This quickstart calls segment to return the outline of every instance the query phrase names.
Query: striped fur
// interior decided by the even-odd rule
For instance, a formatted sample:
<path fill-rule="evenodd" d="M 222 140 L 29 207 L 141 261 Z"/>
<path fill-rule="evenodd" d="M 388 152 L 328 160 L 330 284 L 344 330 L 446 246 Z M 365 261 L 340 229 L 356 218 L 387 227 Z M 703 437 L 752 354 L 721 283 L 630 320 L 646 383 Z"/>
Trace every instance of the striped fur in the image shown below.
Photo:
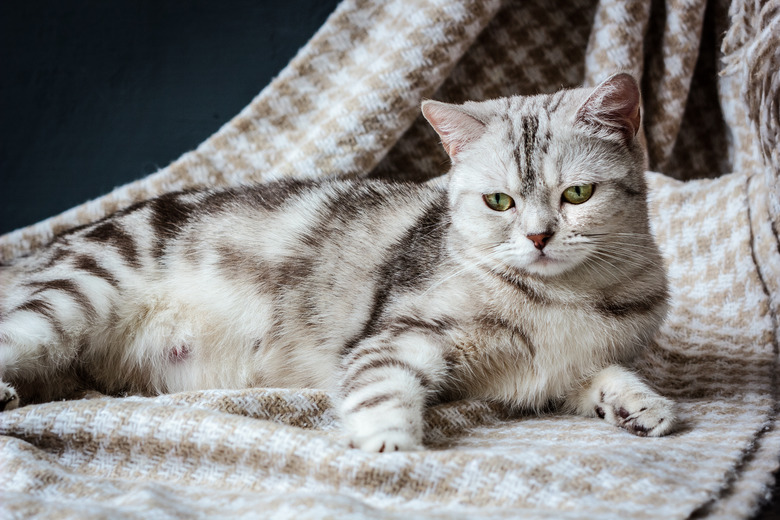
<path fill-rule="evenodd" d="M 103 220 L 65 233 L 37 254 L 1 268 L 0 289 L 0 399 L 8 410 L 19 404 L 15 386 L 29 402 L 62 396 L 82 380 L 108 393 L 131 392 L 149 394 L 215 387 L 286 386 L 336 389 L 346 434 L 353 445 L 372 452 L 418 448 L 422 443 L 424 406 L 443 398 L 471 397 L 498 400 L 530 411 L 558 403 L 572 412 L 603 418 L 638 435 L 662 435 L 675 421 L 671 402 L 656 395 L 632 373 L 614 364 L 630 358 L 655 333 L 666 311 L 666 282 L 658 251 L 648 229 L 642 154 L 637 138 L 626 142 L 621 117 L 633 117 L 614 97 L 636 84 L 618 75 L 593 91 L 564 91 L 551 96 L 519 97 L 458 106 L 428 103 L 422 108 L 454 159 L 448 187 L 347 180 L 281 181 L 262 186 L 171 193 L 136 205 Z M 595 184 L 593 199 L 577 206 L 561 202 L 562 189 L 579 184 Z M 517 203 L 510 211 L 498 212 L 486 207 L 483 194 L 509 193 Z M 543 253 L 525 236 L 543 232 L 551 235 Z M 594 122 L 609 116 L 609 126 L 593 129 Z"/>

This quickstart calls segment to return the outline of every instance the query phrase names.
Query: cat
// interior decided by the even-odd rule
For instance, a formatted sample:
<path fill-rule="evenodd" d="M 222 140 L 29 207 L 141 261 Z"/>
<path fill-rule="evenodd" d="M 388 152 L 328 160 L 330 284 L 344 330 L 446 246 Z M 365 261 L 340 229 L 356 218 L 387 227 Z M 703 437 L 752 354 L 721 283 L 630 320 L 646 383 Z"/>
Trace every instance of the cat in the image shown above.
<path fill-rule="evenodd" d="M 519 410 L 536 411 L 554 405 L 566 412 L 600 418 L 640 436 L 662 436 L 674 430 L 676 406 L 619 363 L 630 361 L 653 337 L 667 313 L 668 289 L 662 259 L 648 225 L 643 147 L 637 135 L 640 125 L 640 93 L 635 79 L 619 72 L 594 88 L 563 90 L 550 95 L 520 96 L 457 105 L 426 100 L 421 112 L 438 134 L 452 164 L 445 186 L 364 180 L 280 180 L 263 185 L 169 193 L 132 206 L 106 218 L 59 235 L 44 249 L 0 268 L 0 408 L 61 397 L 84 382 L 107 393 L 153 394 L 208 388 L 315 387 L 333 390 L 348 444 L 372 452 L 421 449 L 425 407 L 444 399 L 475 398 L 501 402 Z"/>

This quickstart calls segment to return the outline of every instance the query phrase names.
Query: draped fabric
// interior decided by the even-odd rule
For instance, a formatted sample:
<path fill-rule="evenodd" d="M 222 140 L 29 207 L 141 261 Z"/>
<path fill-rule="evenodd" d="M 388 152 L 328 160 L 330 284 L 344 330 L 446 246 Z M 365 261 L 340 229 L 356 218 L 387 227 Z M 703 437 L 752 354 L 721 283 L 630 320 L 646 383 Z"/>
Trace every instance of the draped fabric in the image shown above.
<path fill-rule="evenodd" d="M 213 390 L 155 397 L 85 395 L 78 399 L 28 406 L 0 415 L 0 510 L 8 517 L 122 518 L 147 517 L 400 518 L 626 518 L 749 517 L 766 495 L 780 456 L 780 432 L 775 424 L 780 293 L 780 1 L 706 0 L 526 0 L 344 0 L 326 23 L 274 81 L 211 138 L 155 174 L 33 226 L 0 237 L 0 261 L 34 252 L 58 233 L 159 194 L 188 187 L 236 185 L 285 177 L 351 176 L 425 181 L 447 172 L 447 157 L 418 111 L 423 98 L 457 102 L 595 84 L 617 70 L 630 71 L 642 81 L 644 131 L 649 173 L 652 225 L 669 270 L 673 306 L 668 321 L 635 366 L 659 392 L 678 401 L 683 425 L 668 438 L 638 438 L 596 420 L 553 414 L 538 416 L 517 415 L 487 402 L 461 401 L 439 405 L 428 411 L 424 452 L 371 454 L 345 448 L 328 392 L 316 389 Z"/>

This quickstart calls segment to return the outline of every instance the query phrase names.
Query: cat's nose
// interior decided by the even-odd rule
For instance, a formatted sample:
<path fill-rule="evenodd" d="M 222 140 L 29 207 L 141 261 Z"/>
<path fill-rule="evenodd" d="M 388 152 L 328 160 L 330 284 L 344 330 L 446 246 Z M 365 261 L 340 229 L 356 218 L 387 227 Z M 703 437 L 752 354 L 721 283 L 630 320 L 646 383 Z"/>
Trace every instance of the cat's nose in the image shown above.
<path fill-rule="evenodd" d="M 531 234 L 527 235 L 527 238 L 532 241 L 535 247 L 540 250 L 543 250 L 548 241 L 553 236 L 553 232 L 544 232 L 546 233 Z"/>

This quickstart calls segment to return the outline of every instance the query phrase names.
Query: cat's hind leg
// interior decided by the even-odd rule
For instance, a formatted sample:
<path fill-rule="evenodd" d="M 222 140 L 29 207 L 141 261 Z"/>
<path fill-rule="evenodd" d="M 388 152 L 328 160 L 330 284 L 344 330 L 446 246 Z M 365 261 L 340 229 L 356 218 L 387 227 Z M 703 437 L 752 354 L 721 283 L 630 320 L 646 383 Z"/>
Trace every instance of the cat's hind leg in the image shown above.
<path fill-rule="evenodd" d="M 46 400 L 62 396 L 70 390 L 71 378 L 63 377 L 71 368 L 76 360 L 81 346 L 94 325 L 109 318 L 116 289 L 114 280 L 96 276 L 64 261 L 62 266 L 45 269 L 17 266 L 3 269 L 2 275 L 9 283 L 3 287 L 0 305 L 0 401 L 3 409 L 10 409 L 19 405 L 20 400 Z M 23 391 L 21 396 L 14 390 L 14 386 Z M 34 395 L 24 395 L 33 391 Z"/>
<path fill-rule="evenodd" d="M 676 422 L 675 406 L 673 401 L 659 395 L 654 391 L 634 373 L 618 365 L 612 365 L 599 372 L 587 383 L 567 397 L 566 405 L 572 412 L 589 417 L 597 417 L 639 436 L 664 436 L 674 429 Z"/>

